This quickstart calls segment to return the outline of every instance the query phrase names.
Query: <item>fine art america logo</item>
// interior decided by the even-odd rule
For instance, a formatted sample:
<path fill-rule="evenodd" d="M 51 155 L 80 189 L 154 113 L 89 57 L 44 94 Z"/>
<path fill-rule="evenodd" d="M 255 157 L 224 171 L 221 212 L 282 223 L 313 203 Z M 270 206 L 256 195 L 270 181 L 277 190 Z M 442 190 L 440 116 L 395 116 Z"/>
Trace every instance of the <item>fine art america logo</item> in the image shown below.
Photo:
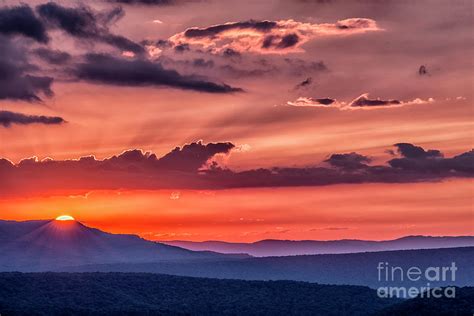
<path fill-rule="evenodd" d="M 454 283 L 456 279 L 456 274 L 457 268 L 455 262 L 452 262 L 450 266 L 432 266 L 424 268 L 413 266 L 408 268 L 404 268 L 397 266 L 393 266 L 386 262 L 379 262 L 377 267 L 378 273 L 378 281 L 385 284 L 389 284 L 388 286 L 382 286 L 377 289 L 378 296 L 382 298 L 396 297 L 403 298 L 412 298 L 416 297 L 429 298 L 454 298 L 456 288 L 453 286 L 439 287 L 434 285 L 438 282 L 442 282 L 445 284 L 450 282 Z M 411 282 L 418 284 L 423 284 L 423 286 L 390 286 L 390 284 L 409 284 Z"/>

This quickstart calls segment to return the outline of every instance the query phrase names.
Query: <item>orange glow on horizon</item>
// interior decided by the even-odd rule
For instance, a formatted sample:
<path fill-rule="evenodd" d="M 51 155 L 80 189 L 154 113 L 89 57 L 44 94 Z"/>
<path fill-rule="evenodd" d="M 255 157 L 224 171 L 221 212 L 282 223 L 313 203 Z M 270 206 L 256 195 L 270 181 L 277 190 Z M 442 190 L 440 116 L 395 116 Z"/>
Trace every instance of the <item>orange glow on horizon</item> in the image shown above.
<path fill-rule="evenodd" d="M 54 218 L 60 209 L 67 209 L 81 216 L 81 223 L 107 232 L 135 234 L 147 239 L 159 241 L 174 240 L 190 240 L 194 241 L 215 240 L 238 242 L 250 242 L 266 239 L 320 240 L 351 239 L 385 240 L 410 235 L 471 235 L 474 222 L 472 214 L 472 193 L 474 182 L 470 179 L 458 179 L 448 181 L 428 183 L 341 185 L 317 187 L 238 189 L 230 190 L 206 191 L 181 190 L 131 191 L 115 190 L 87 192 L 81 195 L 54 195 L 25 198 L 0 199 L 1 219 L 24 220 Z"/>

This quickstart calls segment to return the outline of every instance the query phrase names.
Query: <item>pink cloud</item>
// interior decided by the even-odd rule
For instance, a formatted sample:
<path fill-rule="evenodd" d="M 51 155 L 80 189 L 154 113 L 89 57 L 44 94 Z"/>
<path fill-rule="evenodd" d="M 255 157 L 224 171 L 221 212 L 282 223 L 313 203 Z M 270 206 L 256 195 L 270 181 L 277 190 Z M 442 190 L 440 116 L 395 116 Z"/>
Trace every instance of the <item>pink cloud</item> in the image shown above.
<path fill-rule="evenodd" d="M 351 18 L 330 23 L 315 24 L 311 23 L 299 22 L 291 19 L 287 20 L 273 21 L 262 21 L 230 22 L 211 26 L 204 28 L 190 28 L 169 38 L 169 40 L 174 46 L 186 44 L 200 48 L 207 49 L 214 53 L 220 53 L 229 49 L 238 52 L 248 52 L 264 54 L 282 54 L 298 52 L 304 52 L 301 46 L 307 42 L 319 37 L 332 36 L 344 36 L 382 30 L 377 26 L 376 21 L 371 19 L 359 18 Z"/>

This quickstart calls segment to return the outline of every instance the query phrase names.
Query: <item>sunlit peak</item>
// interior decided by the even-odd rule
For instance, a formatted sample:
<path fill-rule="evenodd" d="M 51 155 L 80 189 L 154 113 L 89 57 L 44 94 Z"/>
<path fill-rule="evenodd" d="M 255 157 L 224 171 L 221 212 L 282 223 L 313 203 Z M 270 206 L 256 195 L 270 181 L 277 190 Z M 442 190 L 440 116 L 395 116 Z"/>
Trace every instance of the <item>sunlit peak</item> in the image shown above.
<path fill-rule="evenodd" d="M 59 216 L 55 219 L 58 221 L 73 221 L 75 220 L 72 216 L 68 215 L 63 215 Z"/>

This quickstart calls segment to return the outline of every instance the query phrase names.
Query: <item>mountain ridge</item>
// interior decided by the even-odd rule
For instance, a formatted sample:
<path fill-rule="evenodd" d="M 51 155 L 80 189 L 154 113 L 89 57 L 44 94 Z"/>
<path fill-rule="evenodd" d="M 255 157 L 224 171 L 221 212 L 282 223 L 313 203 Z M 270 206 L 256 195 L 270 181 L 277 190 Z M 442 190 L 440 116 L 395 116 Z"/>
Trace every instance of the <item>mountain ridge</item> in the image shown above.
<path fill-rule="evenodd" d="M 118 234 L 113 234 L 89 227 L 77 221 L 67 221 L 48 220 L 44 221 L 0 221 L 0 254 L 0 271 L 43 271 L 69 265 L 133 262 L 171 261 L 176 260 L 184 261 L 189 260 L 211 260 L 232 258 L 236 256 L 217 253 L 210 251 L 194 251 L 178 247 L 155 242 L 144 239 L 136 235 Z"/>
<path fill-rule="evenodd" d="M 401 286 L 408 287 L 415 286 L 419 287 L 426 286 L 426 280 L 411 281 L 407 279 L 386 281 L 379 279 L 377 268 L 381 262 L 389 263 L 391 267 L 401 267 L 405 272 L 412 267 L 417 267 L 423 270 L 433 267 L 449 267 L 454 261 L 457 268 L 455 280 L 436 281 L 430 282 L 432 287 L 439 286 L 474 286 L 474 267 L 472 263 L 474 259 L 474 247 L 460 247 L 453 248 L 405 250 L 359 253 L 305 255 L 273 257 L 255 257 L 223 261 L 179 262 L 168 263 L 164 262 L 155 262 L 136 264 L 91 265 L 71 267 L 65 267 L 55 272 L 126 272 L 155 273 L 185 276 L 225 279 L 256 280 L 286 280 L 312 282 L 323 284 L 350 285 L 360 285 L 375 288 L 382 286 Z"/>
<path fill-rule="evenodd" d="M 394 239 L 377 241 L 353 239 L 327 240 L 289 240 L 267 239 L 249 243 L 238 243 L 215 241 L 216 240 L 199 242 L 175 240 L 173 241 L 163 241 L 163 243 L 180 247 L 196 251 L 208 250 L 223 253 L 246 253 L 252 256 L 258 257 L 279 256 L 351 253 L 378 251 L 419 249 L 431 249 L 461 247 L 474 246 L 474 236 L 436 236 L 410 235 Z"/>

